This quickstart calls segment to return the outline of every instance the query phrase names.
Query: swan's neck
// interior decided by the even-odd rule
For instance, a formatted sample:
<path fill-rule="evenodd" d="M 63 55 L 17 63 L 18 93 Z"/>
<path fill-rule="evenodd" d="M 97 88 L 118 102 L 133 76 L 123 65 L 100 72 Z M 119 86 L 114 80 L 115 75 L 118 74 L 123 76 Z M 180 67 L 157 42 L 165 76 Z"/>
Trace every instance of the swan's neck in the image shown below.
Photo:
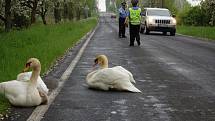
<path fill-rule="evenodd" d="M 40 65 L 39 67 L 33 68 L 32 74 L 30 78 L 31 82 L 34 84 L 38 83 L 37 82 L 38 77 L 39 77 L 41 69 Z"/>
<path fill-rule="evenodd" d="M 108 68 L 108 60 L 103 60 L 101 64 L 101 68 L 103 69 L 104 68 Z"/>

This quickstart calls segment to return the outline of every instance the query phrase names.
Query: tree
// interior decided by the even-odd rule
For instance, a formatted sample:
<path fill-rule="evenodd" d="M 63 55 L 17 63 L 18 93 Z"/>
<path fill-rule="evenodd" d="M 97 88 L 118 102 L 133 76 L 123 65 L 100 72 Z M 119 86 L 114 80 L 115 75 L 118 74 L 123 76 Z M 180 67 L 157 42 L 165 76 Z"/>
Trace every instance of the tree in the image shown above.
<path fill-rule="evenodd" d="M 36 18 L 38 3 L 41 1 L 39 0 L 19 0 L 23 7 L 24 6 L 25 6 L 31 9 L 31 23 L 35 23 L 36 22 Z"/>
<path fill-rule="evenodd" d="M 54 5 L 54 13 L 55 23 L 59 23 L 61 20 L 61 15 L 60 6 L 60 2 L 55 2 Z"/>
<path fill-rule="evenodd" d="M 74 11 L 73 13 L 74 9 L 74 5 L 73 1 L 69 1 L 68 4 L 68 18 L 69 20 L 73 20 L 74 18 Z"/>
<path fill-rule="evenodd" d="M 50 4 L 51 1 L 43 0 L 41 0 L 38 5 L 39 5 L 38 8 L 38 12 L 40 15 L 42 19 L 44 25 L 45 24 L 46 25 L 47 24 L 46 19 L 46 15 L 50 6 L 51 2 Z"/>
<path fill-rule="evenodd" d="M 68 8 L 68 2 L 65 0 L 64 0 L 63 5 L 63 16 L 65 20 L 68 18 L 68 13 L 69 15 Z"/>
<path fill-rule="evenodd" d="M 4 8 L 3 12 L 4 10 L 4 13 L 1 13 L 0 16 L 0 21 L 1 19 L 4 23 L 5 27 L 5 31 L 8 32 L 9 32 L 12 27 L 11 14 L 12 1 L 10 0 L 4 0 L 4 2 L 2 0 L 1 3 L 2 7 L 3 5 L 4 4 L 3 10 Z"/>
<path fill-rule="evenodd" d="M 213 26 L 215 25 L 215 0 L 205 0 L 201 2 L 201 5 L 202 9 L 206 15 L 207 15 L 209 19 L 209 23 L 207 23 Z"/>

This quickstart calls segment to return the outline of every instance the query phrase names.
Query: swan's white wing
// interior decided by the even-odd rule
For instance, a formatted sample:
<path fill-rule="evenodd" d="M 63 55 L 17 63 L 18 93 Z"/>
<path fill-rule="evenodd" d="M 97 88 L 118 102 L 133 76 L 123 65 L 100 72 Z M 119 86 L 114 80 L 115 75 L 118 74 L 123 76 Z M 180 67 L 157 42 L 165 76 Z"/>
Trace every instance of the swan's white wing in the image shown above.
<path fill-rule="evenodd" d="M 133 77 L 132 73 L 121 66 L 116 66 L 111 68 L 117 71 L 120 71 L 122 73 L 130 75 L 129 76 L 130 82 L 135 83 L 136 83 L 136 82 Z"/>
<path fill-rule="evenodd" d="M 13 80 L 12 81 L 4 82 L 0 83 L 0 93 L 4 93 L 7 98 L 12 105 L 17 106 L 35 106 L 40 104 L 41 102 L 41 98 L 38 92 L 38 89 L 36 89 L 36 85 L 29 85 L 29 82 Z"/>
<path fill-rule="evenodd" d="M 28 81 L 30 79 L 32 72 L 23 72 L 25 73 L 21 73 L 17 75 L 17 81 Z"/>
<path fill-rule="evenodd" d="M 124 73 L 119 72 L 114 69 L 110 68 L 104 68 L 106 69 L 102 69 L 95 71 L 97 72 L 93 74 L 92 78 L 93 80 L 91 81 L 98 81 L 96 82 L 100 81 L 108 85 L 111 85 L 115 83 L 115 81 L 125 77 L 127 75 L 122 74 Z"/>
<path fill-rule="evenodd" d="M 90 87 L 104 90 L 108 90 L 109 88 L 113 88 L 119 90 L 125 90 L 133 92 L 142 92 L 134 86 L 131 82 L 130 79 L 130 75 L 121 67 L 115 67 L 113 68 L 108 68 L 97 70 L 92 72 L 87 75 L 87 82 Z"/>
<path fill-rule="evenodd" d="M 46 85 L 43 81 L 41 77 L 39 76 L 37 80 L 37 88 L 38 90 L 43 92 L 47 94 L 48 94 L 49 89 L 48 89 Z M 32 72 L 24 72 L 26 73 L 21 73 L 17 76 L 17 80 L 20 81 L 29 81 L 31 76 Z"/>
<path fill-rule="evenodd" d="M 2 93 L 6 95 L 6 97 L 11 96 L 9 97 L 14 97 L 12 96 L 16 97 L 16 96 L 21 94 L 25 95 L 26 93 L 26 89 L 28 85 L 28 84 L 27 82 L 23 82 L 15 80 L 11 80 L 13 81 L 9 81 L 0 83 L 0 93 Z"/>

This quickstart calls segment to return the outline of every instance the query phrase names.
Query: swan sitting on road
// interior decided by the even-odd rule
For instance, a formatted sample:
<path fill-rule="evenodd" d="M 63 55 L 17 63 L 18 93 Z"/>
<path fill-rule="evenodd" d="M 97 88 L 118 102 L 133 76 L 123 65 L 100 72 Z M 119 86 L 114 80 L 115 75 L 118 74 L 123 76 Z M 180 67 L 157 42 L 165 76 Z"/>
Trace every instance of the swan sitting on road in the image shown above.
<path fill-rule="evenodd" d="M 48 92 L 49 90 L 46 85 L 43 81 L 41 77 L 39 76 L 37 80 L 37 89 L 42 92 L 44 92 L 47 96 L 48 94 Z M 17 81 L 29 81 L 32 74 L 32 72 L 24 72 L 26 71 L 25 69 L 23 73 L 20 73 L 17 77 Z"/>
<path fill-rule="evenodd" d="M 117 66 L 112 68 L 108 68 L 108 60 L 106 56 L 104 55 L 100 55 L 96 57 L 95 61 L 95 65 L 97 65 L 97 63 L 100 67 L 100 69 L 92 71 L 92 72 L 87 75 L 86 79 L 88 84 L 90 88 L 100 89 L 103 90 L 107 90 L 112 89 L 122 91 L 138 92 L 142 92 L 140 90 L 135 87 L 132 83 L 132 82 L 135 83 L 135 81 L 132 74 L 127 70 L 120 66 Z"/>
<path fill-rule="evenodd" d="M 36 106 L 48 102 L 48 98 L 45 92 L 39 91 L 37 88 L 37 80 L 39 76 L 41 70 L 41 66 L 39 60 L 35 58 L 32 58 L 28 60 L 26 64 L 26 68 L 25 70 L 32 68 L 32 74 L 29 81 L 20 81 L 14 80 L 0 83 L 0 93 L 3 93 L 12 105 L 17 106 L 21 106 L 25 107 L 32 106 Z"/>

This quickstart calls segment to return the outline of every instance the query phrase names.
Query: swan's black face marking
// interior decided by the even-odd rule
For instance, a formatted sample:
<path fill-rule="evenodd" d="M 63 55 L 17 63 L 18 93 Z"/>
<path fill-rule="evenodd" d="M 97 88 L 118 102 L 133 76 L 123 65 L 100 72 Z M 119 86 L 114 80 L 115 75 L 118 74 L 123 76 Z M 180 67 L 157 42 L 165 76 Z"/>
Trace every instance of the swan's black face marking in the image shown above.
<path fill-rule="evenodd" d="M 32 62 L 28 62 L 28 64 L 27 62 L 25 66 L 27 67 L 31 67 L 30 66 Z"/>
<path fill-rule="evenodd" d="M 95 65 L 98 64 L 98 59 L 95 59 L 94 61 Z"/>

